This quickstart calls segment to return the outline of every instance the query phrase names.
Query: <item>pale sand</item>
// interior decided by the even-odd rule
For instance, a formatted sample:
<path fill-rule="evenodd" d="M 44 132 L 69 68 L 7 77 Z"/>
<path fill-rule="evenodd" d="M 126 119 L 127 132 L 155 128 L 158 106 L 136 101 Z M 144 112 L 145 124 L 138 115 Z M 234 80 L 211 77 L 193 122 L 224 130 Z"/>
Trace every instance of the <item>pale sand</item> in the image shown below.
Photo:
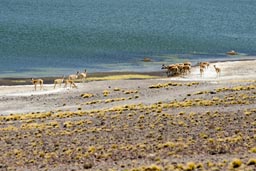
<path fill-rule="evenodd" d="M 171 77 L 167 78 L 163 72 L 163 77 L 155 79 L 137 80 L 118 80 L 96 81 L 92 81 L 85 83 L 78 83 L 78 89 L 63 88 L 64 84 L 63 83 L 61 88 L 57 86 L 55 90 L 53 84 L 44 85 L 43 91 L 38 89 L 36 92 L 33 85 L 5 86 L 0 86 L 0 114 L 7 115 L 5 114 L 17 113 L 40 112 L 45 111 L 68 110 L 75 110 L 81 106 L 77 105 L 81 100 L 79 98 L 82 93 L 93 93 L 95 94 L 100 93 L 104 90 L 116 87 L 126 89 L 148 88 L 149 85 L 159 83 L 157 82 L 178 81 L 190 81 L 207 82 L 211 84 L 231 84 L 231 82 L 238 82 L 242 80 L 256 80 L 256 60 L 249 61 L 241 61 L 227 62 L 211 63 L 209 68 L 205 70 L 203 77 L 201 79 L 199 72 L 199 67 L 193 67 L 191 73 L 183 77 Z M 136 98 L 128 103 L 138 102 L 145 103 L 153 103 L 159 100 L 169 100 L 169 97 L 164 92 L 153 96 L 146 90 L 144 96 L 147 98 L 140 98 L 139 102 Z M 213 65 L 221 68 L 221 75 L 218 79 Z M 102 104 L 97 106 L 87 107 L 88 109 L 97 108 L 109 107 L 109 105 Z"/>

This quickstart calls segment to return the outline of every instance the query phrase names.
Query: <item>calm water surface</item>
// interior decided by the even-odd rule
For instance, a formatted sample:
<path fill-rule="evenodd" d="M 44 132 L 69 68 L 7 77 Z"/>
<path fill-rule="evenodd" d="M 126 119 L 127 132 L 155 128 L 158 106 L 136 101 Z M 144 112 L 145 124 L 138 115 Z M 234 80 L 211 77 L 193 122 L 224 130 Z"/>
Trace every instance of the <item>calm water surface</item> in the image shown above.
<path fill-rule="evenodd" d="M 115 71 L 159 71 L 162 63 L 180 62 L 189 60 L 195 63 L 204 60 L 222 60 L 255 58 L 256 52 L 256 1 L 252 0 L 179 0 L 107 0 L 13 0 L 0 0 L 0 77 L 56 76 L 75 72 L 87 68 L 88 72 Z M 224 53 L 232 49 L 239 51 L 239 56 L 228 56 Z M 143 57 L 150 57 L 153 62 L 142 62 Z"/>

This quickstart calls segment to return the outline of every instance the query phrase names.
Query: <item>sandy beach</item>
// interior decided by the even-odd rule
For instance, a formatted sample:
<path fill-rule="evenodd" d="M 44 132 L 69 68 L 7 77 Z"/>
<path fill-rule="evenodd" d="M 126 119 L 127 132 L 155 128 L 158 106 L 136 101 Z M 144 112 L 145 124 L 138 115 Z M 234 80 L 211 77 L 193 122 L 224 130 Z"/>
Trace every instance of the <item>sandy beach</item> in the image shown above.
<path fill-rule="evenodd" d="M 0 86 L 0 130 L 1 134 L 0 141 L 0 170 L 128 170 L 215 170 L 230 170 L 234 169 L 247 170 L 256 170 L 256 164 L 256 69 L 256 60 L 238 61 L 211 63 L 209 67 L 200 78 L 199 66 L 192 67 L 191 73 L 185 76 L 167 77 L 165 72 L 136 74 L 126 73 L 104 79 L 106 75 L 93 79 L 89 77 L 85 83 L 76 82 L 78 88 L 63 88 L 64 84 L 60 87 L 53 88 L 54 84 L 45 84 L 42 90 L 35 91 L 33 85 L 27 84 L 26 79 L 13 81 L 23 83 L 25 85 Z M 217 77 L 213 64 L 221 69 L 221 76 Z"/>

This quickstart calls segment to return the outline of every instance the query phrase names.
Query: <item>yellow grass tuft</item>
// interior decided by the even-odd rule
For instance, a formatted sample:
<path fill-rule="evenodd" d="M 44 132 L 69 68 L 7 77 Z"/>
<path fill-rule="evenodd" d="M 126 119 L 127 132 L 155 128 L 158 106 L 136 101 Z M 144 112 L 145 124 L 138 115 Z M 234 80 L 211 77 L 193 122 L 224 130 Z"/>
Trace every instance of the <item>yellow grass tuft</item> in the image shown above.
<path fill-rule="evenodd" d="M 242 161 L 239 159 L 233 159 L 230 164 L 230 168 L 238 168 L 242 165 Z"/>
<path fill-rule="evenodd" d="M 254 147 L 250 149 L 250 152 L 255 153 L 256 153 L 256 147 Z"/>
<path fill-rule="evenodd" d="M 83 93 L 85 94 L 81 94 L 81 97 L 85 98 L 89 98 L 95 96 L 93 94 L 87 93 Z"/>
<path fill-rule="evenodd" d="M 256 158 L 252 158 L 251 160 L 250 158 L 247 164 L 248 165 L 252 165 L 256 166 Z"/>

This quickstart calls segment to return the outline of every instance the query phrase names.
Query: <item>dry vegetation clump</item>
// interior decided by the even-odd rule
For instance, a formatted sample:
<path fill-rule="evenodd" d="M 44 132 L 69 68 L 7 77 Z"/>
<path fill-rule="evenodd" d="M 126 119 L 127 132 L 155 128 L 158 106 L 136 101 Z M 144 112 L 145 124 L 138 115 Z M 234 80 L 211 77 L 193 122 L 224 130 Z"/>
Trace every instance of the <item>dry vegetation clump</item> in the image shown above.
<path fill-rule="evenodd" d="M 82 102 L 81 105 L 96 105 L 102 103 L 112 103 L 111 107 L 99 109 L 70 111 L 54 111 L 0 116 L 0 169 L 13 169 L 18 168 L 22 170 L 28 169 L 33 170 L 122 170 L 145 171 L 162 171 L 175 170 L 179 171 L 208 170 L 256 170 L 256 164 L 256 94 L 255 83 L 245 84 L 229 88 L 218 88 L 211 90 L 199 90 L 203 93 L 194 92 L 189 96 L 185 93 L 181 94 L 182 98 L 152 103 L 137 102 L 118 105 L 118 102 L 132 102 L 130 98 L 138 100 L 144 95 L 142 90 L 128 90 L 117 88 L 110 90 L 103 90 L 97 94 L 85 93 L 80 95 L 81 100 L 91 98 L 92 101 Z M 146 91 L 155 91 L 155 88 L 160 88 L 168 86 L 185 86 L 187 90 L 193 86 L 197 86 L 201 84 L 190 82 L 192 83 L 166 83 L 149 86 Z"/>
<path fill-rule="evenodd" d="M 184 86 L 182 85 L 190 87 L 191 86 L 195 85 L 199 85 L 199 82 L 192 82 L 184 84 L 175 82 L 169 82 L 167 83 L 160 83 L 152 85 L 149 86 L 150 89 L 163 88 L 167 88 L 172 86 L 176 87 L 174 86 Z"/>
<path fill-rule="evenodd" d="M 85 98 L 89 98 L 95 96 L 93 94 L 87 93 L 83 93 L 85 94 L 81 94 L 81 97 Z"/>
<path fill-rule="evenodd" d="M 101 97 L 100 101 L 99 99 L 90 101 L 87 101 L 83 103 L 80 104 L 82 105 L 88 105 L 104 103 L 111 103 L 121 101 L 125 101 L 139 98 L 139 95 L 137 95 L 139 91 L 137 90 L 122 90 L 119 88 L 114 88 L 112 92 L 109 90 L 104 90 L 103 93 L 103 97 Z M 84 93 L 80 95 L 80 96 L 87 99 L 88 98 L 94 97 L 94 95 L 90 93 Z M 111 93 L 113 98 L 104 98 L 106 97 L 110 97 L 111 95 Z M 122 93 L 122 96 L 124 97 L 119 97 L 121 96 Z M 121 94 L 120 93 L 118 92 L 121 92 Z M 131 96 L 126 96 L 129 95 Z"/>

